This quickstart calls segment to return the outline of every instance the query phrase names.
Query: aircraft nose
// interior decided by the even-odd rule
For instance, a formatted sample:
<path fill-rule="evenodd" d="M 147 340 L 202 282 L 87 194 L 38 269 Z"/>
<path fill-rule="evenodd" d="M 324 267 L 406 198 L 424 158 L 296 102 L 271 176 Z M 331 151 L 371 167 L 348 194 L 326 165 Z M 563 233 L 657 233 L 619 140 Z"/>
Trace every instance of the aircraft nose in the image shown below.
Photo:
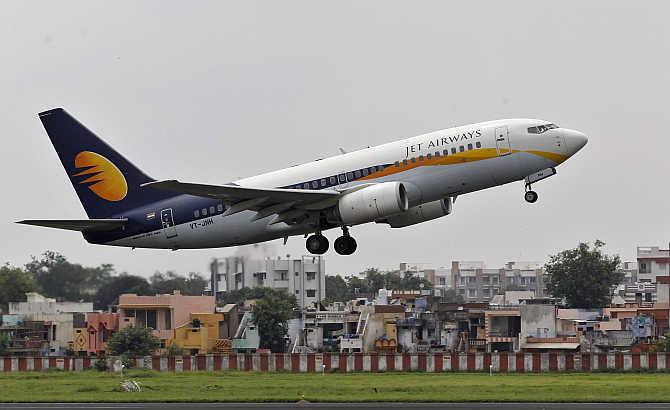
<path fill-rule="evenodd" d="M 587 144 L 588 140 L 585 134 L 575 130 L 566 130 L 565 137 L 567 145 L 570 155 L 573 155 L 580 150 Z"/>

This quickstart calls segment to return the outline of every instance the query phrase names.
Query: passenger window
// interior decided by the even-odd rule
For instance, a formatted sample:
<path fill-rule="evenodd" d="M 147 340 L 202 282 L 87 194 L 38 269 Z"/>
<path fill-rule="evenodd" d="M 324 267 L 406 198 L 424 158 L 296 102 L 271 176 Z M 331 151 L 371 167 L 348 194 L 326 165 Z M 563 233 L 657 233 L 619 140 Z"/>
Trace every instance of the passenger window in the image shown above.
<path fill-rule="evenodd" d="M 403 162 L 403 165 L 407 166 L 408 165 L 408 161 L 409 160 L 405 159 L 401 162 Z"/>
<path fill-rule="evenodd" d="M 316 181 L 312 181 L 312 183 L 311 184 L 313 189 L 317 189 L 318 187 L 318 182 Z"/>
<path fill-rule="evenodd" d="M 448 151 L 449 153 L 448 149 L 447 149 L 443 150 L 443 152 L 444 156 L 448 156 Z"/>
<path fill-rule="evenodd" d="M 218 204 L 217 207 L 218 212 L 223 212 L 223 206 L 222 204 Z"/>
<path fill-rule="evenodd" d="M 424 156 L 422 155 L 419 156 L 419 161 L 423 161 L 424 160 Z"/>
<path fill-rule="evenodd" d="M 456 154 L 456 148 L 454 147 L 451 148 L 451 153 L 454 154 Z"/>
<path fill-rule="evenodd" d="M 374 173 L 376 170 L 376 168 L 375 167 L 371 167 L 368 169 L 370 174 Z"/>
<path fill-rule="evenodd" d="M 436 151 L 434 155 L 436 156 L 434 157 L 440 157 L 440 152 L 438 151 Z"/>
<path fill-rule="evenodd" d="M 459 149 L 460 152 L 464 152 L 465 148 L 464 146 L 460 146 Z"/>
<path fill-rule="evenodd" d="M 412 163 L 416 163 L 416 158 L 414 157 L 412 157 L 411 160 Z"/>
<path fill-rule="evenodd" d="M 330 184 L 332 185 L 336 185 L 337 183 L 337 178 L 335 176 L 331 176 L 330 179 Z"/>
<path fill-rule="evenodd" d="M 366 168 L 362 170 L 362 175 L 364 176 L 368 176 L 369 174 L 369 173 L 367 168 Z"/>
<path fill-rule="evenodd" d="M 338 175 L 339 183 L 345 183 L 346 181 L 346 179 L 345 174 L 340 174 Z"/>
<path fill-rule="evenodd" d="M 204 208 L 201 210 L 202 216 L 206 216 L 208 215 L 207 210 L 208 209 Z"/>
<path fill-rule="evenodd" d="M 400 162 L 398 161 L 397 160 L 394 164 L 395 167 L 400 167 Z"/>
<path fill-rule="evenodd" d="M 309 183 L 304 183 L 303 185 L 303 189 L 309 189 Z"/>
<path fill-rule="evenodd" d="M 211 215 L 212 213 L 212 216 L 215 212 L 215 208 L 214 206 L 210 206 L 209 211 Z"/>
<path fill-rule="evenodd" d="M 348 182 L 349 181 L 353 181 L 353 172 L 348 172 L 346 174 Z"/>
<path fill-rule="evenodd" d="M 354 177 L 357 179 L 361 177 L 361 173 L 360 170 L 356 170 L 355 172 L 354 170 Z"/>
<path fill-rule="evenodd" d="M 428 153 L 426 157 L 428 159 L 426 160 L 431 160 L 432 158 L 432 154 L 430 153 Z"/>
<path fill-rule="evenodd" d="M 468 150 L 472 150 L 473 149 L 473 145 L 470 143 L 467 145 L 468 149 Z"/>
<path fill-rule="evenodd" d="M 380 172 L 384 170 L 384 166 L 380 166 L 382 165 L 376 167 L 377 172 Z M 373 168 L 374 170 L 374 167 Z"/>
<path fill-rule="evenodd" d="M 481 142 L 477 141 L 476 144 L 476 148 L 481 148 Z"/>
<path fill-rule="evenodd" d="M 199 210 L 195 210 L 194 213 L 194 217 L 198 218 L 200 216 L 200 212 Z"/>
<path fill-rule="evenodd" d="M 321 187 L 326 187 L 327 183 L 327 181 L 324 177 L 322 180 L 321 178 L 320 184 L 321 182 Z"/>

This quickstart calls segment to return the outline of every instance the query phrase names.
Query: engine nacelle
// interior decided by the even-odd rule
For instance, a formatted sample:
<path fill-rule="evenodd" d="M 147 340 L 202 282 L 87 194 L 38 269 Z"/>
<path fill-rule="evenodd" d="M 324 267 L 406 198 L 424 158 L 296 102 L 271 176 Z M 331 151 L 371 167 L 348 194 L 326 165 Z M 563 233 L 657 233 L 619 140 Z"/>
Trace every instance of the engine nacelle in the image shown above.
<path fill-rule="evenodd" d="M 408 210 L 408 198 L 406 190 L 403 184 L 399 182 L 385 182 L 366 187 L 356 191 L 343 195 L 338 202 L 337 209 L 339 216 L 340 222 L 345 225 L 352 225 L 370 222 L 395 214 L 404 212 Z"/>
<path fill-rule="evenodd" d="M 452 202 L 451 198 L 446 198 L 444 199 L 435 201 L 415 206 L 403 213 L 392 215 L 376 222 L 381 223 L 387 223 L 393 228 L 400 228 L 439 218 L 448 215 L 452 212 Z"/>

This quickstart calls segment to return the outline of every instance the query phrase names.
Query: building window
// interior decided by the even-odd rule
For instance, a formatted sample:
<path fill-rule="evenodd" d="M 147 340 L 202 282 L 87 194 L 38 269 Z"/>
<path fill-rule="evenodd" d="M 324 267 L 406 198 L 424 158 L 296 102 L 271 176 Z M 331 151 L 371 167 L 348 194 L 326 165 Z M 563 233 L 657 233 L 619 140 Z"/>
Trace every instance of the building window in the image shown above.
<path fill-rule="evenodd" d="M 650 264 L 647 262 L 640 262 L 639 267 L 639 273 L 646 274 L 651 273 Z"/>
<path fill-rule="evenodd" d="M 315 297 L 316 295 L 316 291 L 313 289 L 307 289 L 306 292 L 306 296 L 309 297 Z"/>
<path fill-rule="evenodd" d="M 155 310 L 147 310 L 146 313 L 146 327 L 156 330 L 157 328 L 157 311 Z"/>
<path fill-rule="evenodd" d="M 295 294 L 299 294 L 300 292 L 297 288 L 295 291 Z"/>
<path fill-rule="evenodd" d="M 477 296 L 477 294 L 476 289 L 468 289 L 468 297 L 471 298 L 476 298 Z"/>
<path fill-rule="evenodd" d="M 167 330 L 172 329 L 172 321 L 171 319 L 172 313 L 169 309 L 165 311 L 165 316 L 164 314 L 165 320 L 165 329 Z"/>
<path fill-rule="evenodd" d="M 315 280 L 316 278 L 316 273 L 314 272 L 306 272 L 306 279 L 309 280 Z"/>

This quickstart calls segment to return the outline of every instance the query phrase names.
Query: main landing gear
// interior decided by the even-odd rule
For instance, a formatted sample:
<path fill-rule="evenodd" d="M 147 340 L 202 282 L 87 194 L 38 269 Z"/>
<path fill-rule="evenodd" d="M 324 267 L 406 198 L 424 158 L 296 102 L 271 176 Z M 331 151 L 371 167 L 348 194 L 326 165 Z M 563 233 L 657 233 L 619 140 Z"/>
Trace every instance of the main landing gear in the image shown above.
<path fill-rule="evenodd" d="M 357 248 L 357 244 L 354 238 L 349 235 L 348 227 L 342 226 L 343 234 L 344 235 L 336 239 L 334 246 L 336 252 L 341 255 L 350 255 L 354 253 Z"/>
<path fill-rule="evenodd" d="M 329 243 L 328 239 L 319 232 L 308 237 L 306 243 L 306 248 L 308 252 L 319 255 L 324 254 L 329 248 Z"/>
<path fill-rule="evenodd" d="M 336 252 L 341 255 L 350 255 L 354 253 L 357 248 L 357 244 L 354 238 L 350 236 L 347 227 L 342 227 L 343 235 L 335 240 L 334 247 Z M 307 237 L 306 246 L 307 251 L 312 254 L 323 255 L 329 248 L 329 240 L 319 232 Z"/>

